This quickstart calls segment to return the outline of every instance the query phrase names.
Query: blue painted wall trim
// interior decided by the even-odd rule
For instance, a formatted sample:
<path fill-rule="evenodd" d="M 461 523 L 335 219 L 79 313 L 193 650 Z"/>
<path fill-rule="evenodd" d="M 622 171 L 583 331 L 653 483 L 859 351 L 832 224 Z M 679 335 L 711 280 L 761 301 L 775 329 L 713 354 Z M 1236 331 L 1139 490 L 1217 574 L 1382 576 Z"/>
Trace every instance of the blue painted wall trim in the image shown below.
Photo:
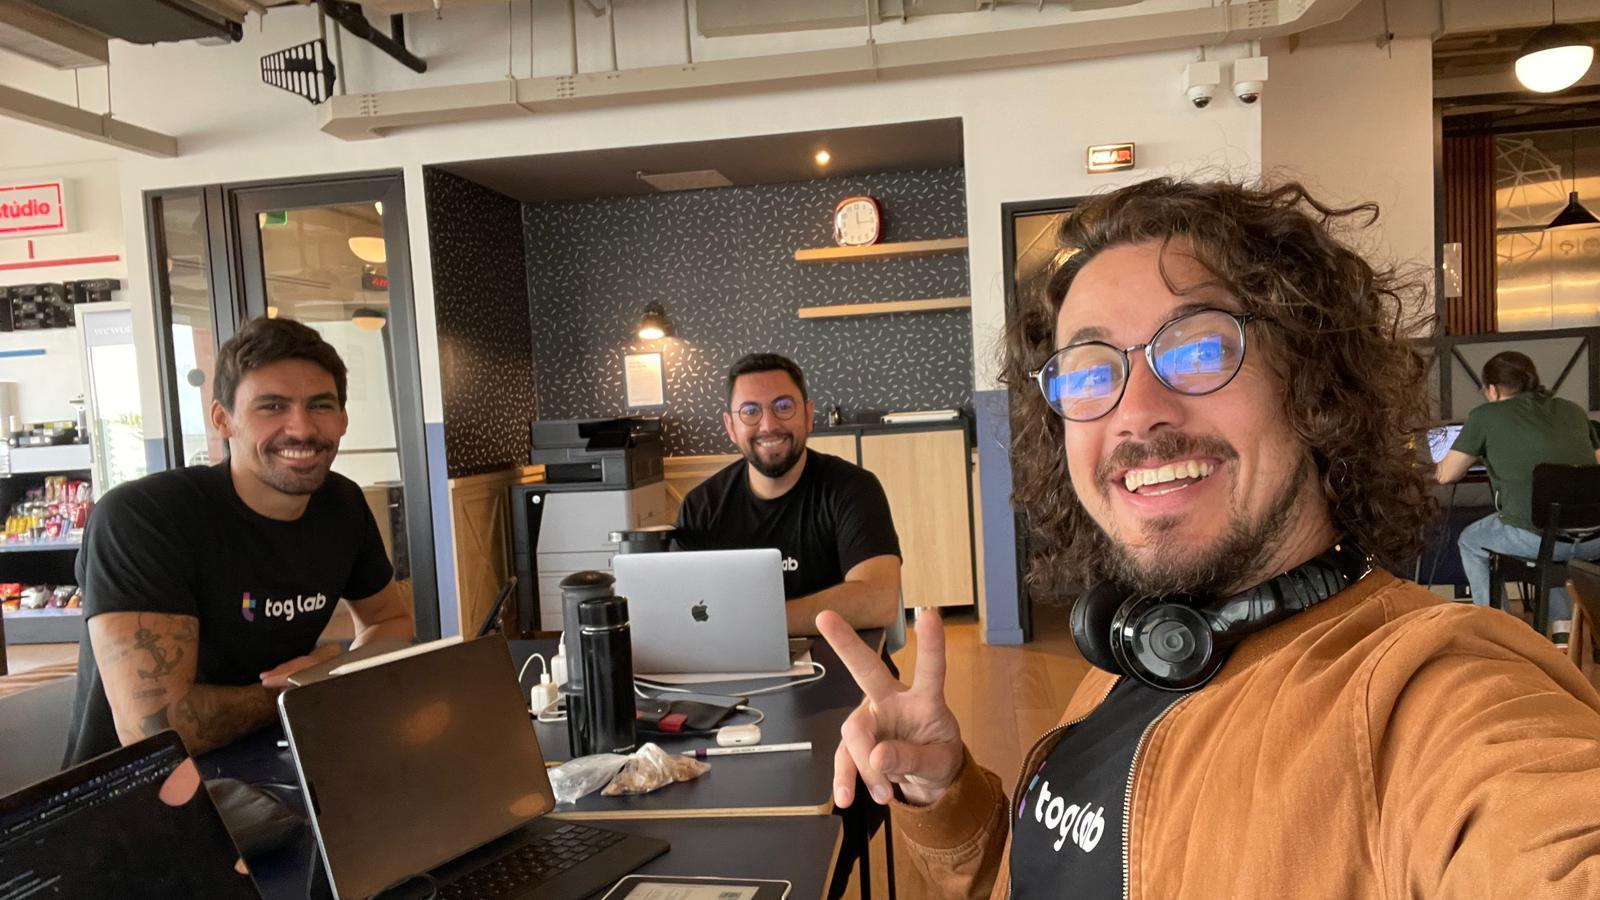
<path fill-rule="evenodd" d="M 454 559 L 454 546 L 445 444 L 444 426 L 442 422 L 429 422 L 424 424 L 430 505 L 434 532 L 435 567 L 438 590 L 440 637 L 450 637 L 460 634 L 461 630 L 458 613 Z"/>
<path fill-rule="evenodd" d="M 1006 390 L 975 391 L 976 435 L 979 454 L 981 505 L 979 512 L 983 536 L 984 556 L 981 569 L 986 595 L 986 616 L 984 622 L 984 641 L 990 644 L 1011 645 L 1024 643 L 1024 635 L 1020 614 L 1017 572 L 1017 538 L 1013 511 L 1011 506 L 1012 478 L 1010 459 L 1009 401 Z"/>
<path fill-rule="evenodd" d="M 167 468 L 166 455 L 166 442 L 164 438 L 146 438 L 144 443 L 146 456 L 147 472 L 154 473 L 163 471 Z"/>

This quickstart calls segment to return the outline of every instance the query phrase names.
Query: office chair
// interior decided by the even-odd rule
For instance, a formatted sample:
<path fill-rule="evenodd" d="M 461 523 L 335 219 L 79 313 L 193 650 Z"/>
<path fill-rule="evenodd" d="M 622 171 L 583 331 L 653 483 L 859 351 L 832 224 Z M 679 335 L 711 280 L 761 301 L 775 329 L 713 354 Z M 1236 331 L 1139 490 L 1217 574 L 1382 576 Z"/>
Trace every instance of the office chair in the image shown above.
<path fill-rule="evenodd" d="M 1491 553 L 1491 605 L 1505 609 L 1505 581 L 1508 576 L 1522 583 L 1525 610 L 1532 613 L 1534 629 L 1546 635 L 1549 625 L 1549 593 L 1568 580 L 1568 564 L 1554 560 L 1556 541 L 1577 543 L 1600 535 L 1600 465 L 1574 466 L 1541 463 L 1533 470 L 1531 519 L 1542 539 L 1535 560 Z"/>
<path fill-rule="evenodd" d="M 1569 636 L 1569 653 L 1574 664 L 1587 673 L 1586 664 L 1590 658 L 1600 658 L 1600 653 L 1595 652 L 1595 645 L 1600 636 L 1596 629 L 1600 622 L 1600 566 L 1588 561 L 1573 560 L 1568 565 L 1568 578 L 1566 587 L 1574 602 L 1572 629 Z"/>

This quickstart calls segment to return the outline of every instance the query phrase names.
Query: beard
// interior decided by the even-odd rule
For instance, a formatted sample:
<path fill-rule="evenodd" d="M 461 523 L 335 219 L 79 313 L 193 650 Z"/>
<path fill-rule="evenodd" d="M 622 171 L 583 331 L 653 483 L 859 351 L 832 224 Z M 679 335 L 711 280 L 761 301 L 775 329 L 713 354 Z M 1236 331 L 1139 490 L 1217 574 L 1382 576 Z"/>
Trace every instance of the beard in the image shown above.
<path fill-rule="evenodd" d="M 793 468 L 804 451 L 804 444 L 789 432 L 770 432 L 765 434 L 754 436 L 741 448 L 742 454 L 751 466 L 764 476 L 775 479 L 783 477 Z M 757 439 L 775 436 L 787 437 L 790 441 L 788 451 L 779 456 L 764 456 L 758 448 Z"/>
<path fill-rule="evenodd" d="M 1258 577 L 1278 548 L 1278 542 L 1295 509 L 1310 468 L 1309 463 L 1298 465 L 1262 515 L 1252 520 L 1241 510 L 1233 510 L 1224 533 L 1205 547 L 1182 541 L 1174 534 L 1183 521 L 1178 517 L 1161 517 L 1143 523 L 1144 558 L 1127 545 L 1119 543 L 1096 524 L 1093 568 L 1137 595 L 1155 597 L 1183 594 L 1214 597 L 1230 592 Z M 1209 454 L 1225 461 L 1237 459 L 1237 451 L 1219 439 L 1169 433 L 1146 445 L 1123 445 L 1100 467 L 1102 473 L 1117 467 L 1136 466 L 1145 459 Z M 1097 480 L 1103 495 L 1109 492 L 1107 477 Z"/>
<path fill-rule="evenodd" d="M 297 496 L 314 493 L 325 484 L 330 468 L 328 462 L 309 472 L 298 472 L 278 464 L 277 451 L 285 449 L 303 449 L 328 453 L 334 448 L 326 442 L 282 441 L 269 446 L 263 460 L 266 464 L 257 473 L 258 478 L 266 485 L 284 494 Z"/>

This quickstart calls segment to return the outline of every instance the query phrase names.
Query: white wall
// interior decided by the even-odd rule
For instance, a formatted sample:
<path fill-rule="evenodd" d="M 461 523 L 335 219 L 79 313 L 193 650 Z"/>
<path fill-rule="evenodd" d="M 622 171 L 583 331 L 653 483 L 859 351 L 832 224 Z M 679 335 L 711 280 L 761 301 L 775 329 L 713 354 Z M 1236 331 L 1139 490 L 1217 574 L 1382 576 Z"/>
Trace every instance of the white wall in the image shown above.
<path fill-rule="evenodd" d="M 1287 44 L 1269 45 L 1270 79 L 1261 100 L 1261 155 L 1263 170 L 1270 175 L 1304 181 L 1318 199 L 1338 206 L 1376 200 L 1382 211 L 1377 226 L 1367 234 L 1365 248 L 1372 258 L 1421 267 L 1431 289 L 1434 246 L 1433 115 L 1431 45 L 1427 38 L 1404 38 L 1391 43 L 1392 54 L 1368 42 L 1306 47 L 1291 52 Z"/>
<path fill-rule="evenodd" d="M 61 179 L 66 183 L 69 233 L 31 237 L 33 261 L 42 261 L 107 256 L 126 257 L 117 162 L 106 160 L 96 162 L 60 163 L 38 167 L 0 167 L 0 183 L 15 184 L 36 178 Z M 0 356 L 0 381 L 17 382 L 18 409 L 13 411 L 22 421 L 72 420 L 75 411 L 68 401 L 84 393 L 81 354 L 75 328 L 31 331 L 0 332 L 0 351 L 44 350 L 44 356 Z M 115 262 L 0 270 L 0 286 L 85 279 L 114 278 L 127 282 L 127 265 L 124 257 Z M 30 262 L 28 238 L 0 238 L 0 264 Z M 126 292 L 114 295 L 113 299 L 126 299 Z M 154 359 L 153 347 L 145 359 Z"/>
<path fill-rule="evenodd" d="M 977 388 L 994 388 L 994 343 L 1003 321 L 1000 203 L 1091 193 L 1161 172 L 1250 174 L 1258 170 L 1259 111 L 1226 100 L 1197 115 L 1181 93 L 1182 71 L 1193 54 L 1177 52 L 925 79 L 548 115 L 414 130 L 371 141 L 345 142 L 320 133 L 313 106 L 259 82 L 259 56 L 316 36 L 313 11 L 278 7 L 263 20 L 252 19 L 241 44 L 222 48 L 187 44 L 141 47 L 112 43 L 115 111 L 134 123 L 178 136 L 181 156 L 173 161 L 119 154 L 124 227 L 131 247 L 145 244 L 140 197 L 147 189 L 343 172 L 402 169 L 406 179 L 427 420 L 442 419 L 432 288 L 420 170 L 425 163 L 697 140 L 957 116 L 964 119 Z M 506 71 L 506 11 L 491 9 L 452 14 L 440 28 L 425 16 L 411 16 L 410 43 L 430 61 L 430 74 L 419 77 L 347 38 L 346 59 L 353 84 L 382 88 L 488 80 Z M 1139 143 L 1141 168 L 1110 177 L 1082 173 L 1087 144 L 1126 140 Z M 128 262 L 141 346 L 154 347 L 146 260 L 136 252 Z M 512 9 L 513 66 L 519 75 L 527 72 L 526 13 Z M 158 387 L 153 370 L 145 374 L 146 409 L 157 410 Z M 146 435 L 160 436 L 152 411 Z M 657 42 L 681 42 L 681 35 L 665 34 Z"/>

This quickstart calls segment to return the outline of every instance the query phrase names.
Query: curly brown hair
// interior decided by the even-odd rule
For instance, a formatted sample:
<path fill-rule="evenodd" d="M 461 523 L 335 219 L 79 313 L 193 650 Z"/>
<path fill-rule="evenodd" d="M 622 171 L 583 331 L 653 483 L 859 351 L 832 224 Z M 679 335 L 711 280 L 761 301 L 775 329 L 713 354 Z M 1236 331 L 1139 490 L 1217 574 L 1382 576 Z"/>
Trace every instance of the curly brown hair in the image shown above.
<path fill-rule="evenodd" d="M 1429 424 L 1425 362 L 1408 340 L 1431 324 L 1432 316 L 1415 312 L 1426 294 L 1421 282 L 1392 268 L 1376 269 L 1331 232 L 1352 217 L 1365 213 L 1368 227 L 1378 218 L 1375 203 L 1339 209 L 1319 203 L 1298 183 L 1264 186 L 1158 178 L 1094 198 L 1065 217 L 1054 260 L 1019 292 L 1019 309 L 1007 329 L 1002 381 L 1010 389 L 1015 508 L 1025 515 L 1032 533 L 1028 584 L 1048 596 L 1074 582 L 1093 582 L 1107 577 L 1106 538 L 1074 493 L 1063 448 L 1063 420 L 1050 409 L 1029 374 L 1054 351 L 1057 313 L 1076 275 L 1103 251 L 1121 245 L 1159 241 L 1164 252 L 1176 241 L 1256 319 L 1262 357 L 1284 382 L 1285 414 L 1312 457 L 1336 528 L 1353 537 L 1384 566 L 1397 570 L 1415 561 L 1437 509 L 1415 435 Z"/>

